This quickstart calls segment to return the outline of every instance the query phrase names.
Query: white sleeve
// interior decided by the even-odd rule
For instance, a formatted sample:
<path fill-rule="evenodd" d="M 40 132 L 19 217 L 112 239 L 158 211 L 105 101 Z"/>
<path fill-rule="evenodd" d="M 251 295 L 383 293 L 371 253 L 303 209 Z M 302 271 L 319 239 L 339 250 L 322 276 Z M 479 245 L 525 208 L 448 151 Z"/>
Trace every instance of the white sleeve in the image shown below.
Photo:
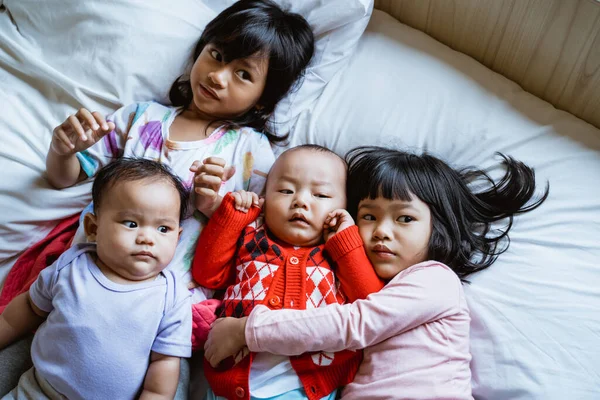
<path fill-rule="evenodd" d="M 53 297 L 53 289 L 58 277 L 58 271 L 57 269 L 60 258 L 48 267 L 43 269 L 31 286 L 29 290 L 30 297 L 35 305 L 44 312 L 51 312 L 53 309 L 52 301 Z"/>
<path fill-rule="evenodd" d="M 379 292 L 371 294 L 366 299 L 343 305 L 335 304 L 326 307 L 306 310 L 270 310 L 264 306 L 257 306 L 249 316 L 245 332 L 248 349 L 257 352 L 267 352 L 284 355 L 297 355 L 311 351 L 339 351 L 345 349 L 357 350 L 376 344 L 426 323 L 457 313 L 460 309 L 460 282 L 453 272 L 441 266 L 434 265 L 414 270 L 399 280 L 393 280 Z"/>
<path fill-rule="evenodd" d="M 176 283 L 172 281 L 174 284 L 175 298 L 173 304 L 165 313 L 160 323 L 157 336 L 152 347 L 152 351 L 165 355 L 179 357 L 191 357 L 192 318 L 191 297 L 190 293 L 181 282 Z"/>

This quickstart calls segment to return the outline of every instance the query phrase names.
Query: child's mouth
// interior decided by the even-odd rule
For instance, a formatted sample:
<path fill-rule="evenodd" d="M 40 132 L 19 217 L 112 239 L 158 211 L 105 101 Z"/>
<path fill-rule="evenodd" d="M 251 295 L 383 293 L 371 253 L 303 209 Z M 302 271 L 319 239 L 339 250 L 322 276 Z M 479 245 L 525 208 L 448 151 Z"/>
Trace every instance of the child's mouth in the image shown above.
<path fill-rule="evenodd" d="M 307 225 L 309 225 L 308 221 L 306 219 L 303 215 L 299 214 L 294 214 L 290 220 L 289 221 L 296 224 Z"/>
<path fill-rule="evenodd" d="M 217 100 L 219 100 L 219 98 L 215 92 L 209 88 L 201 84 L 199 85 L 201 93 L 206 97 L 211 98 Z"/>

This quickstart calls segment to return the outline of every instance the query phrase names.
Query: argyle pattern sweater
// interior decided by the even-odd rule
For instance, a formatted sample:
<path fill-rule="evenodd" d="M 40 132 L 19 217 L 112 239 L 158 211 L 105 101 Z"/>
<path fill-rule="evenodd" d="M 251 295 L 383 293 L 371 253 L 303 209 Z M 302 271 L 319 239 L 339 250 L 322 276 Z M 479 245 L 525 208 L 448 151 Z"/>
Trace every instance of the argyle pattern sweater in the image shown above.
<path fill-rule="evenodd" d="M 192 272 L 195 280 L 201 285 L 214 289 L 226 289 L 220 316 L 244 317 L 249 315 L 256 304 L 263 304 L 272 309 L 290 308 L 299 309 L 323 307 L 330 304 L 356 300 L 380 289 L 385 285 L 376 275 L 366 256 L 357 227 L 352 227 L 338 233 L 324 245 L 298 248 L 278 241 L 270 235 L 268 228 L 257 220 L 261 210 L 257 207 L 252 207 L 247 214 L 234 209 L 234 197 L 228 194 L 201 233 L 193 263 Z M 301 381 L 309 399 L 319 399 L 329 394 L 334 390 L 352 381 L 362 359 L 362 352 L 341 351 L 334 353 L 323 352 L 307 353 L 290 358 L 291 364 Z M 244 349 L 226 367 L 212 368 L 208 362 L 204 364 L 206 376 L 214 393 L 229 399 L 249 399 L 249 373 L 254 354 Z"/>

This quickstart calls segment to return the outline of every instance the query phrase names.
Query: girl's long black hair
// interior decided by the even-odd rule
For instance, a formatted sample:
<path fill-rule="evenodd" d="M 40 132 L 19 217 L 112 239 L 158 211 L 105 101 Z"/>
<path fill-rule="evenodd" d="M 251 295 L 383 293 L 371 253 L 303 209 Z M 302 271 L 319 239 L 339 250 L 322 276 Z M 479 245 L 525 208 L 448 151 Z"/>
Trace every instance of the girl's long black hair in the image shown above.
<path fill-rule="evenodd" d="M 345 156 L 348 166 L 348 210 L 355 219 L 361 199 L 382 197 L 392 200 L 410 201 L 414 195 L 429 206 L 432 217 L 432 232 L 428 248 L 428 259 L 441 262 L 449 266 L 462 280 L 471 274 L 489 267 L 501 253 L 507 250 L 510 243 L 508 233 L 512 226 L 514 215 L 535 209 L 547 198 L 549 191 L 548 183 L 542 196 L 528 205 L 535 192 L 535 175 L 533 169 L 523 163 L 499 153 L 507 172 L 497 183 L 484 171 L 473 168 L 466 168 L 457 171 L 441 160 L 428 154 L 419 155 L 378 147 L 360 147 L 352 150 Z M 468 183 L 486 181 L 487 190 L 477 192 L 471 189 Z M 506 226 L 492 230 L 492 224 L 507 218 Z"/>
<path fill-rule="evenodd" d="M 271 143 L 280 142 L 286 139 L 287 135 L 276 135 L 274 124 L 270 120 L 277 104 L 292 88 L 300 79 L 314 52 L 314 37 L 308 22 L 300 15 L 282 10 L 278 5 L 269 0 L 241 0 L 224 10 L 206 26 L 194 50 L 192 62 L 196 60 L 206 45 L 210 43 L 218 48 L 225 62 L 248 57 L 257 53 L 268 55 L 269 63 L 264 91 L 258 102 L 260 108 L 254 107 L 244 114 L 229 121 L 221 121 L 230 127 L 248 126 L 266 134 Z M 182 75 L 172 85 L 169 95 L 172 105 L 188 108 L 193 98 L 189 77 Z"/>

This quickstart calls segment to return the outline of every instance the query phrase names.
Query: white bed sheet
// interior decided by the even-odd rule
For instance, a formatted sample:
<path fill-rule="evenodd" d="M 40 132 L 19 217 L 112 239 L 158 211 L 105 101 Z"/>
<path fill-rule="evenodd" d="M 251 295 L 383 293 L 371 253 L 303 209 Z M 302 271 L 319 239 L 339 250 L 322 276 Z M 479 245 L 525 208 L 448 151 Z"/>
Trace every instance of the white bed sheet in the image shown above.
<path fill-rule="evenodd" d="M 454 51 L 421 32 L 405 26 L 383 12 L 375 10 L 348 68 L 328 85 L 314 109 L 302 115 L 293 135 L 294 144 L 310 142 L 328 146 L 342 153 L 357 145 L 374 144 L 430 151 L 457 166 L 472 165 L 498 171 L 498 158 L 493 157 L 496 150 L 513 156 L 535 167 L 540 190 L 550 181 L 550 196 L 539 209 L 516 218 L 511 234 L 512 246 L 488 269 L 471 277 L 472 284 L 465 287 L 472 314 L 471 346 L 474 396 L 481 399 L 598 399 L 600 391 L 600 130 L 523 91 L 518 85 L 493 72 L 466 55 Z"/>
<path fill-rule="evenodd" d="M 311 106 L 320 89 L 310 94 L 294 130 L 293 143 L 317 143 L 327 145 L 341 153 L 361 143 L 426 149 L 457 165 L 498 166 L 493 153 L 500 150 L 535 166 L 541 186 L 549 179 L 552 193 L 542 208 L 516 219 L 510 249 L 489 269 L 474 276 L 466 290 L 473 317 L 472 338 L 474 396 L 484 399 L 594 399 L 600 391 L 600 240 L 600 133 L 596 128 L 528 94 L 517 85 L 416 30 L 410 29 L 383 13 L 376 11 L 355 55 L 343 73 L 336 75 L 315 104 Z M 62 1 L 4 0 L 20 24 L 15 25 L 6 12 L 0 12 L 0 136 L 0 283 L 20 251 L 46 235 L 56 220 L 79 211 L 89 200 L 89 183 L 61 191 L 51 189 L 43 178 L 44 162 L 52 127 L 81 105 L 107 112 L 131 101 L 164 98 L 170 84 L 185 61 L 183 57 L 198 37 L 200 26 L 214 16 L 216 0 L 171 2 L 167 8 L 162 1 Z M 313 77 L 323 85 L 336 73 L 353 46 L 349 40 L 332 59 L 322 58 L 322 64 L 338 66 Z M 339 44 L 325 27 L 319 35 L 322 44 Z M 48 28 L 55 20 L 34 17 L 45 13 L 61 21 L 65 29 Z M 66 26 L 76 26 L 80 34 L 75 33 Z"/>

